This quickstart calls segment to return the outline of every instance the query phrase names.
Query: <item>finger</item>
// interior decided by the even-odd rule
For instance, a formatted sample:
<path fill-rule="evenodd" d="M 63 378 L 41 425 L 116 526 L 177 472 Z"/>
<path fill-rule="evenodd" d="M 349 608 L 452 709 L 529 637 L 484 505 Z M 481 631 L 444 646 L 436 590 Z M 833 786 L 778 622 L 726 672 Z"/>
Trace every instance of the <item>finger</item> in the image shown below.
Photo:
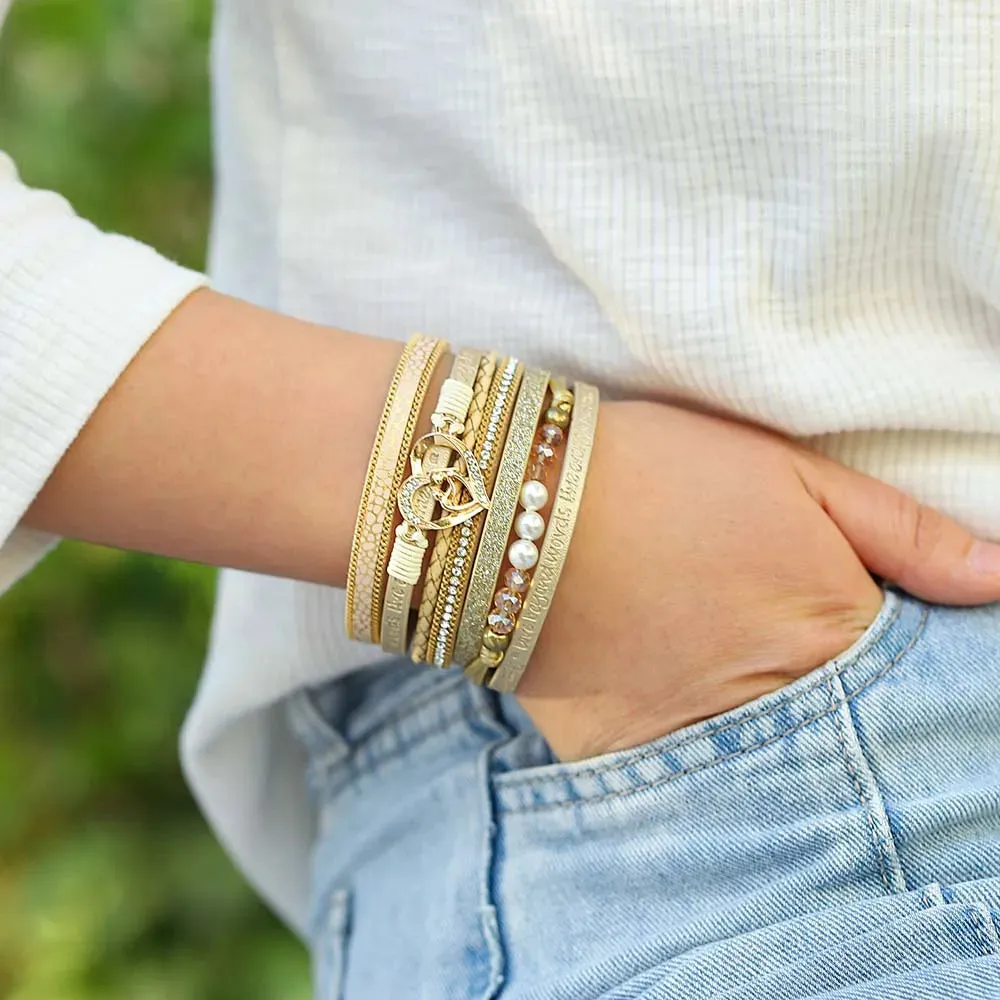
<path fill-rule="evenodd" d="M 820 503 L 870 571 L 922 599 L 946 604 L 978 604 L 1000 600 L 1000 546 L 977 539 L 952 519 L 888 485 L 820 456 L 809 454 L 798 471 L 811 495 Z"/>

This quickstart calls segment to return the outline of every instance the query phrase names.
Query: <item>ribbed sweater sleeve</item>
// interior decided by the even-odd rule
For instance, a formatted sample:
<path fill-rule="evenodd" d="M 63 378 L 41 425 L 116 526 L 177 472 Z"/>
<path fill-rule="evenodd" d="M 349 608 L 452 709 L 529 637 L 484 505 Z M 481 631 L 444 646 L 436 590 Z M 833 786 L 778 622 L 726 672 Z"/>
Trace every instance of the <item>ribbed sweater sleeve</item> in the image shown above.
<path fill-rule="evenodd" d="M 19 526 L 24 513 L 98 404 L 149 337 L 186 296 L 205 282 L 204 276 L 178 266 L 135 240 L 104 233 L 76 215 L 66 201 L 53 193 L 31 189 L 22 183 L 10 158 L 0 152 L 0 590 L 7 588 L 45 552 L 55 539 Z"/>

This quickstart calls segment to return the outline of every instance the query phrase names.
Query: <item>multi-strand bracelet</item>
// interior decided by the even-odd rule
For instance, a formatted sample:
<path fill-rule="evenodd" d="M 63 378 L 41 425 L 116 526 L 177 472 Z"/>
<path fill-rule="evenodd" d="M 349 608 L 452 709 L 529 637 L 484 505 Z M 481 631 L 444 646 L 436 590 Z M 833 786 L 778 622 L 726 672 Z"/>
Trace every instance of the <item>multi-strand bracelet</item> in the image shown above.
<path fill-rule="evenodd" d="M 579 508 L 597 421 L 598 390 L 579 382 L 572 392 L 563 379 L 478 351 L 460 351 L 440 392 L 428 430 L 417 433 L 416 425 L 433 373 L 448 345 L 418 336 L 407 344 L 393 379 L 378 430 L 359 510 L 348 577 L 346 622 L 349 635 L 439 667 L 461 665 L 470 679 L 505 691 L 514 690 L 527 665 L 554 595 Z M 558 485 L 552 484 L 553 468 L 563 456 Z"/>

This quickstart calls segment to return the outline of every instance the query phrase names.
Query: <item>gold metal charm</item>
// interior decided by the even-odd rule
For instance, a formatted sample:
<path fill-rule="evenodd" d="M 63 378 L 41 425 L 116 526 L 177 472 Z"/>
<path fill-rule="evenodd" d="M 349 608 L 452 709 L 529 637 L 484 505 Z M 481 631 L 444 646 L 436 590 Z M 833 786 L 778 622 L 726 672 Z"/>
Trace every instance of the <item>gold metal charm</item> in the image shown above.
<path fill-rule="evenodd" d="M 480 464 L 471 450 L 467 449 L 461 441 L 449 434 L 437 431 L 419 437 L 414 444 L 410 458 L 412 474 L 403 484 L 399 492 L 398 505 L 404 520 L 413 527 L 424 531 L 441 530 L 464 523 L 491 506 Z M 431 447 L 449 447 L 457 454 L 452 466 L 427 473 L 423 467 L 423 459 Z M 443 510 L 438 518 L 426 518 L 416 509 L 414 498 L 424 491 L 430 491 L 434 500 Z"/>

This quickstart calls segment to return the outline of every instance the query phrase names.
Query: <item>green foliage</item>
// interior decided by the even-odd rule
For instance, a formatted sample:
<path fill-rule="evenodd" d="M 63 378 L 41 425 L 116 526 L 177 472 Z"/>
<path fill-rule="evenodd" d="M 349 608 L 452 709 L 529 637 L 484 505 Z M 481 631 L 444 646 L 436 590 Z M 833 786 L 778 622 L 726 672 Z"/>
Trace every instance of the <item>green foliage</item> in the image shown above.
<path fill-rule="evenodd" d="M 206 643 L 215 577 L 201 567 L 67 543 L 0 601 L 0 995 L 15 1000 L 259 1000 L 308 996 L 305 959 L 300 947 L 255 900 L 211 836 L 182 783 L 176 752 L 177 732 L 194 691 Z M 135 235 L 190 266 L 202 265 L 210 194 L 208 71 L 209 0 L 17 0 L 0 41 L 0 147 L 13 156 L 28 184 L 58 190 L 98 226 Z"/>

